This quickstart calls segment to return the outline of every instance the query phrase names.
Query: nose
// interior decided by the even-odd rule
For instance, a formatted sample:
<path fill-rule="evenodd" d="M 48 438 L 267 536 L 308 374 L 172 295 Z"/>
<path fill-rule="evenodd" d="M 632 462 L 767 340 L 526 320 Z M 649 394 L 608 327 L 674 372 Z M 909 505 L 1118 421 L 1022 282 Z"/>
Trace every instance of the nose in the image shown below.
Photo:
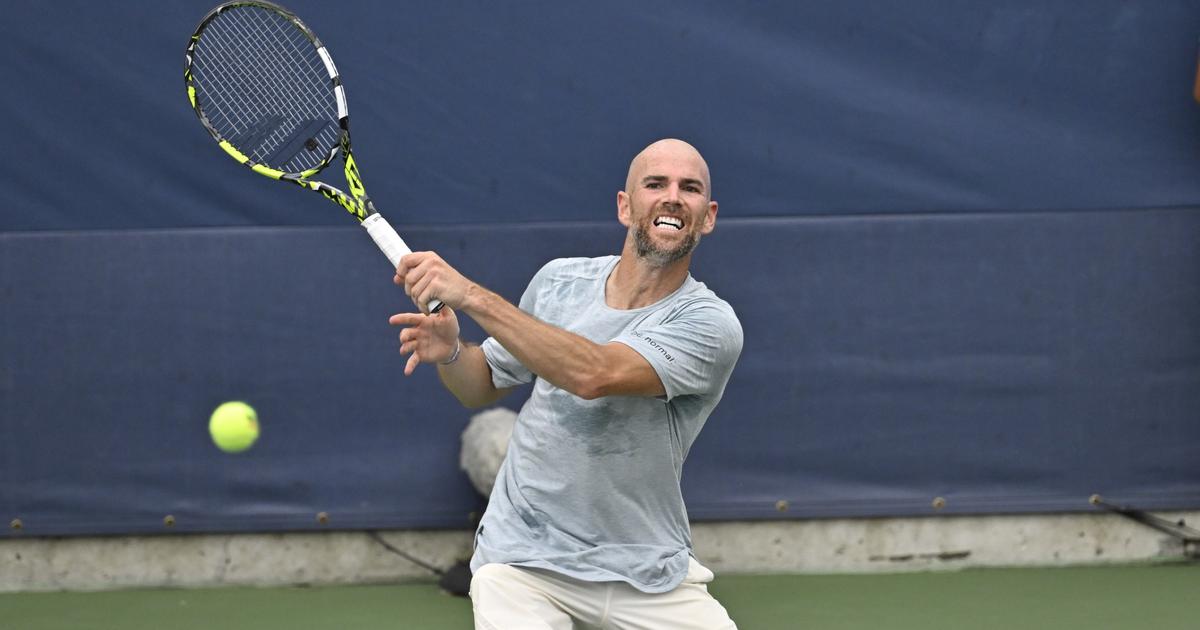
<path fill-rule="evenodd" d="M 678 203 L 680 190 L 678 183 L 671 183 L 667 188 L 666 193 L 667 201 L 671 203 Z"/>

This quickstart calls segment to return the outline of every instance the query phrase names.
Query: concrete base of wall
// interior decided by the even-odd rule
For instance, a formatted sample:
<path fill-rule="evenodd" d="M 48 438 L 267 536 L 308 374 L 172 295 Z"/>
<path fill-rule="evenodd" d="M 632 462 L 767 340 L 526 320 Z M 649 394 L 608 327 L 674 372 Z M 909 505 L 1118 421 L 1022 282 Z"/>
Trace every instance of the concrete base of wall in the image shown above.
<path fill-rule="evenodd" d="M 1186 549 L 1179 539 L 1114 514 L 1059 515 L 833 520 L 753 523 L 714 523 L 695 526 L 692 539 L 698 558 L 716 572 L 756 572 L 831 573 L 892 572 L 988 567 L 1033 566 L 1068 566 L 1179 560 L 1198 549 Z M 1167 519 L 1200 524 L 1200 512 L 1160 514 Z"/>
<path fill-rule="evenodd" d="M 694 550 L 700 561 L 719 573 L 822 573 L 887 572 L 1009 566 L 1056 566 L 1177 560 L 1186 557 L 1180 540 L 1113 514 L 1097 514 L 703 523 L 693 525 Z M 209 535 L 90 538 L 10 538 L 0 541 L 0 592 L 174 587 L 257 586 L 391 582 L 436 577 L 429 571 L 391 552 L 363 531 L 321 533 Z M 470 531 L 394 531 L 379 533 L 387 543 L 436 567 L 448 567 L 471 554 Z M 1163 514 L 1166 518 L 1200 524 L 1200 512 Z"/>

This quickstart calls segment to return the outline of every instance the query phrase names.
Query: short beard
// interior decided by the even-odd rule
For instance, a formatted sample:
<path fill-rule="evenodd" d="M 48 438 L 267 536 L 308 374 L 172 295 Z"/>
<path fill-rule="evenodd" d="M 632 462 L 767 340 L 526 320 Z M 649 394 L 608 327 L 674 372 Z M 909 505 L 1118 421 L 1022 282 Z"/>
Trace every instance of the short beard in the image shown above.
<path fill-rule="evenodd" d="M 656 267 L 664 267 L 685 257 L 691 253 L 698 244 L 698 235 L 694 232 L 689 233 L 685 240 L 676 248 L 668 250 L 661 249 L 655 245 L 650 236 L 646 227 L 642 225 L 637 225 L 634 230 L 634 239 L 638 257 Z"/>

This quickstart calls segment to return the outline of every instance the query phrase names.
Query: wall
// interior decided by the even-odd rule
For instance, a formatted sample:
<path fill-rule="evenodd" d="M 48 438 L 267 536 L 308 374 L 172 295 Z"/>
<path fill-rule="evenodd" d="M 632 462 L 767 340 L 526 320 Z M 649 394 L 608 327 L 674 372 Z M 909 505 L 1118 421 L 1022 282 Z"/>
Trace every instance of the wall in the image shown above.
<path fill-rule="evenodd" d="M 692 3 L 508 6 L 291 3 L 329 45 L 346 81 L 358 156 L 372 197 L 415 247 L 436 249 L 473 278 L 515 300 L 531 273 L 552 256 L 611 254 L 622 240 L 611 205 L 631 155 L 655 137 L 682 136 L 709 158 L 721 211 L 718 229 L 699 249 L 694 274 L 734 305 L 746 331 L 745 351 L 724 398 L 690 455 L 683 487 L 694 519 L 777 519 L 931 514 L 976 514 L 1083 510 L 1095 491 L 1147 509 L 1193 508 L 1200 504 L 1200 378 L 1198 225 L 1200 111 L 1191 98 L 1200 10 L 1185 1 L 1136 6 L 1114 0 L 1091 3 L 1084 14 L 1068 3 L 762 4 L 752 8 Z M 207 6 L 178 2 L 151 13 L 136 5 L 20 6 L 0 28 L 0 58 L 13 87 L 0 96 L 0 118 L 12 124 L 0 177 L 7 194 L 0 208 L 0 515 L 23 525 L 4 536 L 434 527 L 465 528 L 480 504 L 457 465 L 458 433 L 468 420 L 427 368 L 405 380 L 386 317 L 406 307 L 381 256 L 342 211 L 317 197 L 252 176 L 213 147 L 186 104 L 181 77 L 183 44 Z M 229 398 L 250 400 L 263 416 L 263 441 L 245 455 L 223 456 L 206 441 L 207 413 Z"/>

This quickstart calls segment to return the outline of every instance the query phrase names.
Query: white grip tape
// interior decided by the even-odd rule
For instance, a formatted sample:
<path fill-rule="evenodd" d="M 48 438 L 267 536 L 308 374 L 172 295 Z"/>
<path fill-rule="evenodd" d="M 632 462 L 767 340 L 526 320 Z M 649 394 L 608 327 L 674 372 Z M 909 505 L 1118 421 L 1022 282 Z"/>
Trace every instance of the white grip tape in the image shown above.
<path fill-rule="evenodd" d="M 401 258 L 411 252 L 399 235 L 380 214 L 372 214 L 361 223 L 376 244 L 383 252 L 391 263 L 393 268 L 398 266 Z"/>
<path fill-rule="evenodd" d="M 362 221 L 362 225 L 379 248 L 386 256 L 394 269 L 398 266 L 402 257 L 412 252 L 391 225 L 379 214 L 373 214 Z M 428 312 L 433 313 L 441 310 L 443 303 L 436 299 L 430 301 L 427 307 Z"/>

